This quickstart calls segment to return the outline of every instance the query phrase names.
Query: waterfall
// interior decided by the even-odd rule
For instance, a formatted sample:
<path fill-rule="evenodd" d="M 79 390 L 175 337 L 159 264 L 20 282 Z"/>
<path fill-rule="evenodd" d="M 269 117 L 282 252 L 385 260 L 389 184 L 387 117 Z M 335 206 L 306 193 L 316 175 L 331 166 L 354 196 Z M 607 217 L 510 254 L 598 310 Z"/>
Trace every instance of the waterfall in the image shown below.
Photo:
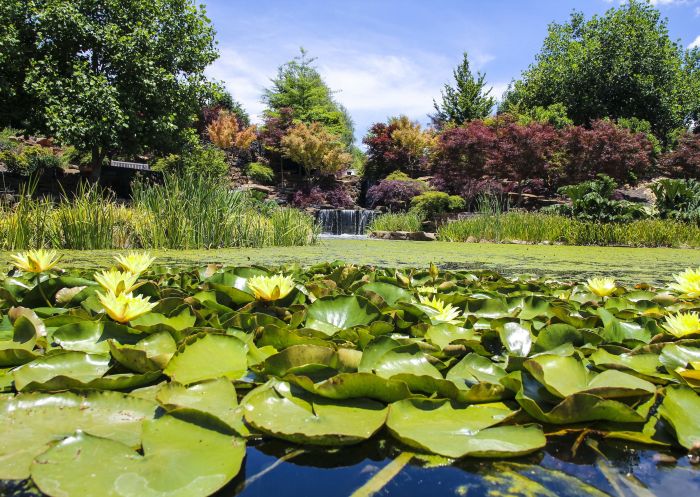
<path fill-rule="evenodd" d="M 352 209 L 322 209 L 317 212 L 317 220 L 322 227 L 322 233 L 330 235 L 364 235 L 367 227 L 374 218 L 374 211 L 370 210 L 360 209 L 356 210 Z"/>

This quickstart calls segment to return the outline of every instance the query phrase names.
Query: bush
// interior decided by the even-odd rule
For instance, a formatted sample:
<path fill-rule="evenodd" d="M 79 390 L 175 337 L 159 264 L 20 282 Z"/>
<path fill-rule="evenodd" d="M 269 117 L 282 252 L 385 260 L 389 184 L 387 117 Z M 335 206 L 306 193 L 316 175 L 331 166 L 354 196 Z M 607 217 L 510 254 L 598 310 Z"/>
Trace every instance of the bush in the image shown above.
<path fill-rule="evenodd" d="M 559 205 L 546 208 L 545 212 L 555 213 L 585 221 L 604 222 L 628 222 L 649 217 L 649 213 L 644 206 L 630 202 L 613 198 L 618 183 L 607 175 L 599 175 L 597 179 L 560 188 L 559 193 L 567 196 L 571 201 L 571 205 Z"/>
<path fill-rule="evenodd" d="M 274 172 L 271 167 L 263 163 L 257 162 L 251 162 L 246 169 L 246 175 L 254 181 L 263 184 L 273 184 L 275 177 Z"/>
<path fill-rule="evenodd" d="M 0 130 L 0 152 L 17 149 L 18 145 L 12 138 L 18 136 L 22 131 L 17 129 L 11 128 L 5 128 Z"/>
<path fill-rule="evenodd" d="M 700 224 L 700 182 L 693 179 L 688 180 L 674 179 L 662 179 L 654 184 L 651 188 L 656 197 L 656 207 L 660 217 L 664 219 L 672 219 Z"/>
<path fill-rule="evenodd" d="M 292 200 L 293 206 L 301 208 L 318 207 L 348 208 L 353 206 L 354 202 L 342 185 L 335 185 L 324 188 L 317 186 L 302 188 L 295 193 Z"/>
<path fill-rule="evenodd" d="M 36 145 L 31 146 L 19 146 L 14 149 L 5 150 L 0 153 L 0 162 L 4 163 L 10 172 L 24 176 L 29 176 L 35 173 L 39 173 L 61 167 L 61 161 L 60 157 L 54 154 L 53 150 Z"/>
<path fill-rule="evenodd" d="M 224 176 L 228 171 L 228 166 L 225 152 L 211 145 L 205 145 L 195 144 L 185 151 L 180 155 L 172 154 L 157 160 L 153 166 L 153 170 L 168 173 L 188 174 L 201 175 L 218 178 Z"/>
<path fill-rule="evenodd" d="M 385 179 L 370 188 L 367 193 L 367 201 L 370 208 L 375 208 L 382 205 L 392 211 L 402 211 L 407 210 L 412 199 L 427 190 L 427 186 L 424 182 L 410 179 L 405 173 L 391 174 L 390 177 L 397 177 L 401 178 L 406 177 L 406 179 Z"/>
<path fill-rule="evenodd" d="M 661 163 L 664 173 L 673 178 L 678 178 L 682 177 L 689 178 L 700 179 L 700 134 L 693 134 L 687 133 L 680 138 L 676 149 L 662 157 Z"/>
<path fill-rule="evenodd" d="M 390 213 L 379 215 L 372 221 L 368 227 L 368 232 L 387 231 L 405 231 L 412 232 L 421 231 L 424 218 L 415 212 L 410 212 L 406 213 Z"/>
<path fill-rule="evenodd" d="M 597 120 L 592 123 L 590 129 L 579 126 L 573 126 L 566 129 L 563 134 L 566 161 L 562 181 L 571 184 L 592 179 L 599 174 L 604 174 L 620 182 L 627 183 L 634 183 L 649 172 L 654 158 L 654 147 L 644 133 L 635 133 L 607 120 Z"/>
<path fill-rule="evenodd" d="M 415 197 L 411 200 L 411 211 L 420 215 L 424 218 L 434 219 L 437 215 L 460 210 L 465 207 L 465 202 L 460 196 L 451 196 L 444 192 L 430 191 Z"/>

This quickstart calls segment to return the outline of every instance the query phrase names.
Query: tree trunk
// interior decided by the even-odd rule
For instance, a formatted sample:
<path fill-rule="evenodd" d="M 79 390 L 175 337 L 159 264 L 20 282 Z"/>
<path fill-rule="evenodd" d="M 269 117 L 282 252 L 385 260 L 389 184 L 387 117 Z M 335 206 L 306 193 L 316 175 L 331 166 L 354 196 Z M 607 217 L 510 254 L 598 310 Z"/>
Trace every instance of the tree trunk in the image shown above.
<path fill-rule="evenodd" d="M 99 181 L 101 173 L 103 158 L 104 160 L 104 154 L 97 145 L 92 150 L 89 178 L 90 181 L 95 183 Z"/>

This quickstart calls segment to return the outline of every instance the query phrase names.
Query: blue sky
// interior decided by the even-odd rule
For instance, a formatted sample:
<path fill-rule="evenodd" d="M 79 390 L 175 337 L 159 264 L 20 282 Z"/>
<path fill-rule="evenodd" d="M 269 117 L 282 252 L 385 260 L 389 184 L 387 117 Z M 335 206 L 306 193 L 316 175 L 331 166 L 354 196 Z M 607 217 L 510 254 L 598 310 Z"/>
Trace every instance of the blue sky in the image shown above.
<path fill-rule="evenodd" d="M 224 82 L 234 97 L 242 103 L 256 123 L 263 108 L 259 98 L 279 65 L 296 56 L 301 45 L 317 59 L 318 68 L 332 89 L 337 90 L 336 99 L 348 108 L 355 122 L 358 143 L 370 124 L 401 113 L 425 123 L 442 85 L 450 80 L 452 71 L 464 50 L 469 53 L 473 68 L 485 72 L 495 95 L 500 96 L 512 79 L 517 77 L 532 61 L 546 35 L 548 22 L 566 20 L 573 9 L 582 10 L 587 16 L 603 12 L 620 1 L 615 0 L 238 0 L 204 0 L 208 14 L 216 27 L 221 57 L 208 71 L 209 76 Z M 700 44 L 700 0 L 655 0 L 657 5 L 668 19 L 672 38 L 681 40 L 682 45 Z"/>

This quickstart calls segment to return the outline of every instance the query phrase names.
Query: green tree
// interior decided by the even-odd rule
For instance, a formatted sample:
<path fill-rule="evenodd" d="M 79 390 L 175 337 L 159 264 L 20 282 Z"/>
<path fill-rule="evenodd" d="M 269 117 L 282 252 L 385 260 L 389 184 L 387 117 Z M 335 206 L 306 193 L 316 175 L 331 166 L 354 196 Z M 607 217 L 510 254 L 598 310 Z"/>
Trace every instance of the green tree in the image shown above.
<path fill-rule="evenodd" d="M 678 43 L 670 39 L 666 20 L 652 4 L 636 0 L 631 0 L 622 6 L 608 10 L 603 16 L 595 16 L 587 20 L 581 12 L 574 12 L 568 22 L 562 24 L 554 23 L 549 26 L 549 33 L 535 62 L 509 90 L 501 110 L 524 109 L 536 107 L 546 108 L 553 104 L 563 104 L 575 124 L 587 124 L 598 118 L 638 118 L 649 122 L 654 133 L 665 140 L 677 128 L 689 125 L 697 108 L 697 97 L 693 95 L 692 81 L 698 77 L 698 62 Z"/>
<path fill-rule="evenodd" d="M 95 177 L 99 175 L 102 162 L 112 153 L 133 154 L 155 149 L 160 151 L 177 150 L 192 134 L 190 128 L 211 88 L 202 71 L 218 57 L 214 44 L 214 31 L 202 7 L 196 7 L 191 0 L 23 0 L 21 16 L 15 16 L 13 31 L 32 33 L 31 55 L 22 78 L 11 78 L 17 94 L 24 91 L 35 104 L 36 115 L 32 117 L 32 130 L 53 134 L 61 141 L 91 154 L 90 165 L 85 169 Z M 2 63 L 3 77 L 13 69 Z"/>
<path fill-rule="evenodd" d="M 476 76 L 471 71 L 467 53 L 465 51 L 462 61 L 453 72 L 455 87 L 445 83 L 444 89 L 441 93 L 441 102 L 433 101 L 436 113 L 430 116 L 433 124 L 440 128 L 449 123 L 461 125 L 472 120 L 486 118 L 491 112 L 496 102 L 495 98 L 490 95 L 492 88 L 486 89 L 486 75 L 478 72 Z"/>
<path fill-rule="evenodd" d="M 279 67 L 277 76 L 271 80 L 272 86 L 265 90 L 263 96 L 263 101 L 268 107 L 267 111 L 268 115 L 278 117 L 281 109 L 292 109 L 295 120 L 310 124 L 314 122 L 319 122 L 332 134 L 339 136 L 344 143 L 349 146 L 353 141 L 353 124 L 348 111 L 334 100 L 332 91 L 324 81 L 314 64 L 316 58 L 310 58 L 306 50 L 302 48 L 300 55 Z"/>

